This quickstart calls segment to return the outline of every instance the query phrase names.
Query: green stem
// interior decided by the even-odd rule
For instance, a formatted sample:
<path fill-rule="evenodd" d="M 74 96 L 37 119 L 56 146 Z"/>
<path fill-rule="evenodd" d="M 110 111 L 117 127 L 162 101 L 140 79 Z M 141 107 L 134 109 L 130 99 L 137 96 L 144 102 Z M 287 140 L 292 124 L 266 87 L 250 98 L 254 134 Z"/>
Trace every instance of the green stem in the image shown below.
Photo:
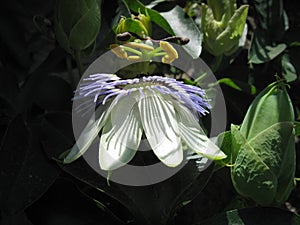
<path fill-rule="evenodd" d="M 76 50 L 75 53 L 75 59 L 77 66 L 80 79 L 83 74 L 83 65 L 81 61 L 81 52 L 80 50 Z"/>
<path fill-rule="evenodd" d="M 157 47 L 159 48 L 156 48 L 149 53 L 149 54 L 153 55 L 163 50 L 161 47 Z"/>
<path fill-rule="evenodd" d="M 70 83 L 73 89 L 74 89 L 76 84 L 75 83 L 75 78 L 73 72 L 71 57 L 72 56 L 68 54 L 66 58 L 66 63 L 68 74 L 68 78 L 69 76 Z"/>
<path fill-rule="evenodd" d="M 223 55 L 219 55 L 221 56 L 216 56 L 213 63 L 212 67 L 212 71 L 215 72 L 218 70 L 221 64 L 223 59 Z"/>
<path fill-rule="evenodd" d="M 205 79 L 207 76 L 207 72 L 203 72 L 203 73 L 199 75 L 200 76 L 193 81 L 198 84 L 203 82 L 200 82 Z"/>
<path fill-rule="evenodd" d="M 130 47 L 124 46 L 122 46 L 123 49 L 127 51 L 131 52 L 138 55 L 138 56 L 142 56 L 142 53 L 141 52 Z"/>

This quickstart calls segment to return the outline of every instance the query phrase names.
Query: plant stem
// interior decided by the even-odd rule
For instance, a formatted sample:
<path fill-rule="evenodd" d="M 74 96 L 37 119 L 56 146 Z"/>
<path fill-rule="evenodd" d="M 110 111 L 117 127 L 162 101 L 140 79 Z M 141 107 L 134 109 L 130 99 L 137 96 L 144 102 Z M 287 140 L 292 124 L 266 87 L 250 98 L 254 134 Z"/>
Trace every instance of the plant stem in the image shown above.
<path fill-rule="evenodd" d="M 218 70 L 221 64 L 223 59 L 223 55 L 219 55 L 221 56 L 216 56 L 213 63 L 212 67 L 212 71 L 215 72 Z"/>
<path fill-rule="evenodd" d="M 77 66 L 80 79 L 83 74 L 83 66 L 81 60 L 81 52 L 80 50 L 76 50 L 75 53 L 75 59 Z"/>
<path fill-rule="evenodd" d="M 138 56 L 142 56 L 142 53 L 141 52 L 130 47 L 124 46 L 122 46 L 123 49 L 127 51 L 131 52 L 138 55 Z"/>

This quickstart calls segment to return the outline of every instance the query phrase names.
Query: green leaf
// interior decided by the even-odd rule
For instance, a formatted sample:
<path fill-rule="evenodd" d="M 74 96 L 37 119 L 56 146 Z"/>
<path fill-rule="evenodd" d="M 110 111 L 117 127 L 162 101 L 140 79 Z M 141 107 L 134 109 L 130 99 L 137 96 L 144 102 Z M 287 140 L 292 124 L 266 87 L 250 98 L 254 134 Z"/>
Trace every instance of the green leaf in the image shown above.
<path fill-rule="evenodd" d="M 287 82 L 291 82 L 296 80 L 297 78 L 297 73 L 296 69 L 292 63 L 290 59 L 290 58 L 289 54 L 285 53 L 282 57 L 281 59 L 282 73 L 283 77 L 285 78 Z"/>
<path fill-rule="evenodd" d="M 257 13 L 257 23 L 259 27 L 260 28 L 265 32 L 264 35 L 264 39 L 268 41 L 279 42 L 282 38 L 285 32 L 288 28 L 288 22 L 286 17 L 285 16 L 285 12 L 283 6 L 283 1 L 281 0 L 255 0 L 254 2 L 254 6 Z"/>
<path fill-rule="evenodd" d="M 232 149 L 231 151 L 232 163 L 235 163 L 235 161 L 238 155 L 241 148 L 247 141 L 245 137 L 240 131 L 240 127 L 236 125 L 232 124 L 231 125 L 231 137 Z"/>
<path fill-rule="evenodd" d="M 228 78 L 223 78 L 219 80 L 218 79 L 218 84 L 224 84 L 236 90 L 241 91 L 242 91 L 248 94 L 253 95 L 256 93 L 256 89 L 255 86 L 247 84 L 247 83 L 234 79 Z"/>
<path fill-rule="evenodd" d="M 155 23 L 167 32 L 172 35 L 176 35 L 166 19 L 158 12 L 155 10 L 147 8 L 139 1 L 137 0 L 123 0 L 130 9 L 131 10 L 137 13 L 140 11 L 142 14 L 146 15 L 148 13 L 151 19 L 151 21 Z M 147 10 L 147 13 L 146 12 Z"/>
<path fill-rule="evenodd" d="M 292 190 L 295 188 L 294 183 L 295 174 L 296 166 L 296 157 L 295 142 L 295 138 L 293 134 L 294 133 L 292 133 L 286 146 L 286 148 L 284 154 L 285 154 L 281 163 L 283 163 L 282 164 L 279 175 L 278 176 L 278 188 L 277 192 L 276 199 L 275 201 L 280 204 L 284 202 L 288 199 L 290 195 Z"/>
<path fill-rule="evenodd" d="M 273 59 L 283 52 L 286 48 L 287 47 L 285 43 L 284 45 L 283 43 L 273 46 L 266 44 L 264 40 L 260 36 L 256 35 L 253 39 L 251 44 L 251 48 L 249 50 L 248 55 L 248 59 L 250 63 L 259 64 L 267 62 Z"/>
<path fill-rule="evenodd" d="M 101 20 L 100 10 L 96 1 L 92 0 L 92 4 L 88 6 L 90 7 L 89 8 L 72 29 L 69 36 L 70 46 L 76 50 L 81 50 L 85 49 L 91 45 L 95 40 L 97 36 L 100 29 L 100 22 L 101 24 L 100 18 Z"/>
<path fill-rule="evenodd" d="M 201 192 L 206 185 L 212 174 L 213 166 L 211 166 L 204 171 L 203 172 L 199 172 L 196 167 L 194 162 L 190 162 L 176 174 L 167 180 L 153 185 L 138 188 L 126 186 L 121 186 L 121 189 L 132 199 L 136 206 L 134 206 L 140 208 L 143 215 L 150 224 L 167 224 L 167 221 L 173 217 L 178 209 L 182 207 L 184 202 L 185 203 L 191 202 Z"/>
<path fill-rule="evenodd" d="M 282 166 L 282 161 L 286 153 L 286 149 L 288 146 L 290 137 L 293 136 L 293 122 L 279 122 L 266 129 L 258 134 L 248 142 L 258 155 L 264 162 L 275 174 L 279 174 L 280 170 Z M 291 145 L 295 145 L 292 142 Z"/>
<path fill-rule="evenodd" d="M 257 22 L 258 26 L 254 33 L 253 41 L 249 50 L 248 59 L 250 63 L 258 64 L 267 62 L 273 59 L 281 53 L 286 48 L 286 44 L 280 44 L 285 33 L 288 28 L 288 22 L 287 17 L 283 8 L 283 0 L 255 0 L 254 4 L 257 14 Z"/>
<path fill-rule="evenodd" d="M 54 24 L 55 22 L 54 28 L 56 39 L 59 44 L 66 52 L 70 53 L 72 52 L 70 46 L 69 42 L 68 37 L 65 32 L 64 32 L 62 27 L 60 23 L 55 19 Z"/>
<path fill-rule="evenodd" d="M 8 214 L 15 214 L 22 210 L 23 210 L 37 200 L 48 188 L 54 181 L 58 175 L 58 171 L 55 165 L 51 164 L 44 154 L 40 144 L 40 131 L 38 126 L 27 127 L 21 116 L 18 116 L 13 119 L 9 125 L 1 145 L 0 152 L 0 162 L 1 178 L 0 187 L 1 191 L 0 198 L 0 206 L 2 211 Z"/>
<path fill-rule="evenodd" d="M 191 161 L 175 175 L 168 179 L 159 183 L 152 185 L 138 187 L 122 185 L 111 181 L 108 187 L 106 179 L 96 172 L 85 162 L 83 158 L 79 158 L 79 159 L 70 164 L 65 165 L 61 165 L 62 169 L 68 173 L 104 194 L 112 198 L 120 203 L 129 210 L 130 213 L 134 216 L 136 224 L 165 224 L 167 220 L 173 217 L 177 209 L 183 206 L 182 202 L 190 201 L 196 197 L 206 185 L 211 176 L 213 167 L 212 166 L 200 173 L 197 168 L 194 161 Z M 107 209 L 117 216 L 120 216 L 120 212 L 116 211 L 108 205 Z M 50 147 L 48 151 L 49 151 L 54 147 Z M 143 163 L 142 159 L 139 163 Z M 114 171 L 111 175 L 114 176 Z"/>
<path fill-rule="evenodd" d="M 177 6 L 168 12 L 161 13 L 161 14 L 168 22 L 172 28 L 176 36 L 184 37 L 185 38 L 189 38 L 190 40 L 188 44 L 183 46 L 184 49 L 194 58 L 198 58 L 201 52 L 202 48 L 202 37 L 200 31 L 197 26 L 192 19 L 187 16 L 182 8 L 178 6 Z"/>
<path fill-rule="evenodd" d="M 236 209 L 222 213 L 207 220 L 196 224 L 201 225 L 249 225 L 296 225 L 300 224 L 300 217 L 294 213 L 281 209 L 277 208 L 265 207 L 256 207 L 254 208 Z"/>
<path fill-rule="evenodd" d="M 242 146 L 239 152 L 234 166 L 231 171 L 233 183 L 237 191 L 244 196 L 252 198 L 255 201 L 263 205 L 274 203 L 282 204 L 289 196 L 293 187 L 293 181 L 295 170 L 295 147 L 292 122 L 280 122 L 266 129 L 253 138 Z"/>
<path fill-rule="evenodd" d="M 250 106 L 248 110 L 241 126 L 241 131 L 248 141 L 264 130 L 278 122 L 289 121 L 294 121 L 294 115 L 292 103 L 286 90 L 285 84 L 281 82 L 275 82 L 266 87 L 254 100 Z"/>
<path fill-rule="evenodd" d="M 242 146 L 237 156 L 234 166 L 231 170 L 231 175 L 233 184 L 237 192 L 243 196 L 252 199 L 260 204 L 265 205 L 271 204 L 274 200 L 276 193 L 277 185 L 277 181 L 276 177 L 271 170 L 262 160 L 248 142 Z"/>
<path fill-rule="evenodd" d="M 229 130 L 218 135 L 216 144 L 227 156 L 226 158 L 221 160 L 222 161 L 216 161 L 216 163 L 220 165 L 221 166 L 228 165 L 233 163 L 232 158 L 232 142 L 231 133 Z M 218 165 L 217 166 L 218 169 Z"/>
<path fill-rule="evenodd" d="M 63 0 L 58 0 L 57 3 L 56 7 L 55 16 L 63 31 L 68 35 L 70 34 L 72 28 L 76 23 L 88 9 L 87 8 L 85 3 L 83 8 L 82 6 L 84 2 L 85 1 L 79 0 L 81 1 Z"/>

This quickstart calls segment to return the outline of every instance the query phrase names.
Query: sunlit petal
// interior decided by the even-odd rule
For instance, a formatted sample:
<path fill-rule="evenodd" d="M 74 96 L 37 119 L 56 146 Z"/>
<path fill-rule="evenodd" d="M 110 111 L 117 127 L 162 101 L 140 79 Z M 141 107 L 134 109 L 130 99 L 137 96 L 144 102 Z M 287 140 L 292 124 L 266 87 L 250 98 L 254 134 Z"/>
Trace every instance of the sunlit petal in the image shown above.
<path fill-rule="evenodd" d="M 178 120 L 178 123 L 181 137 L 185 142 L 194 152 L 210 159 L 216 160 L 221 159 L 227 156 L 208 138 L 203 130 L 199 124 L 195 116 L 188 108 L 181 104 L 174 102 L 175 107 Z"/>
<path fill-rule="evenodd" d="M 157 157 L 166 165 L 172 167 L 178 166 L 182 162 L 183 158 L 183 154 L 181 141 L 179 135 L 179 130 L 175 116 L 175 112 L 173 107 L 170 102 L 165 99 L 159 94 L 153 94 L 152 92 L 146 91 L 143 98 L 142 97 L 138 105 L 140 111 L 141 119 L 146 136 L 149 143 Z"/>
<path fill-rule="evenodd" d="M 69 153 L 68 154 L 64 159 L 63 163 L 70 163 L 77 159 L 86 152 L 89 147 L 97 136 L 104 124 L 107 117 L 105 112 L 103 112 L 103 108 L 99 107 L 93 115 L 81 133 L 79 137 Z"/>
<path fill-rule="evenodd" d="M 121 97 L 115 107 L 112 109 L 110 118 L 108 119 L 106 124 L 104 125 L 100 141 L 99 150 L 99 157 L 100 167 L 104 170 L 113 170 L 125 165 L 133 158 L 138 148 L 141 139 L 142 133 L 142 127 L 139 118 L 139 116 L 135 98 L 133 97 L 131 98 Z"/>

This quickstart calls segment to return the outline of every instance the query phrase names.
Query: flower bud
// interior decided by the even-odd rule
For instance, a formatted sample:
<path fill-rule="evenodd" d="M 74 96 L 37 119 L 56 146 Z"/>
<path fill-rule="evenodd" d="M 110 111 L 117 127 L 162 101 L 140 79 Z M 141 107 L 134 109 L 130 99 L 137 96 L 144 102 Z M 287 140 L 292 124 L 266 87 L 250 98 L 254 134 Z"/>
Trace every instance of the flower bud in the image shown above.
<path fill-rule="evenodd" d="M 223 1 L 215 0 L 208 0 L 207 3 L 209 5 L 202 4 L 201 24 L 201 28 L 203 33 L 203 43 L 206 50 L 213 55 L 218 56 L 223 55 L 221 54 L 229 55 L 233 54 L 239 47 L 239 41 L 244 31 L 248 12 L 248 5 L 243 5 L 237 10 L 235 0 L 227 0 Z"/>
<path fill-rule="evenodd" d="M 55 15 L 54 26 L 56 38 L 58 42 L 67 52 L 72 53 L 72 50 L 82 50 L 86 49 L 94 43 L 99 32 L 100 26 L 100 9 L 98 4 L 96 0 L 58 0 L 55 10 Z"/>
<path fill-rule="evenodd" d="M 116 34 L 121 34 L 127 32 L 129 32 L 134 33 L 143 38 L 147 37 L 145 36 L 150 36 L 152 31 L 152 28 L 150 16 L 148 14 L 146 15 L 139 13 L 139 15 L 137 16 L 132 15 L 132 18 L 128 18 L 122 17 L 119 22 L 115 27 L 114 30 Z M 131 41 L 133 40 L 131 39 L 130 39 Z"/>
<path fill-rule="evenodd" d="M 295 152 L 294 129 L 293 123 L 294 121 L 294 114 L 292 105 L 284 84 L 281 82 L 277 82 L 270 85 L 258 95 L 249 108 L 240 129 L 233 125 L 231 130 L 232 138 L 232 152 L 236 155 L 232 158 L 235 160 L 234 165 L 231 170 L 231 175 L 234 186 L 238 193 L 253 200 L 262 205 L 281 204 L 286 201 L 293 188 L 293 182 L 295 171 Z"/>

